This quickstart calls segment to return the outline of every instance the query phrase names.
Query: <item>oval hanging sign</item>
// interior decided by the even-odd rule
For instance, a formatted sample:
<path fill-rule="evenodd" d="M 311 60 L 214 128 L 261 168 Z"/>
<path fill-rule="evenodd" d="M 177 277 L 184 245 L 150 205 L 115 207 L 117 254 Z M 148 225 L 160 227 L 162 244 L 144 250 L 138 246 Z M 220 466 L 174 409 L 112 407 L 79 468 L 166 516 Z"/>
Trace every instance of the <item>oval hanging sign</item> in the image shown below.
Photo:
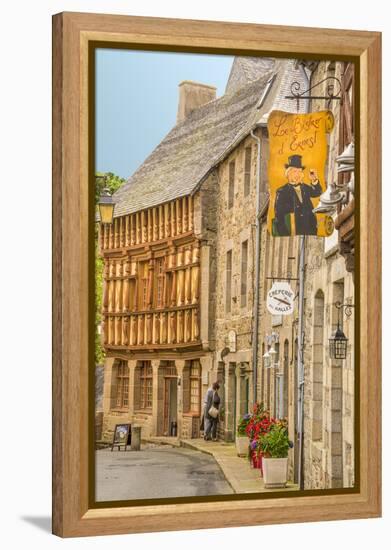
<path fill-rule="evenodd" d="M 293 313 L 294 309 L 294 301 L 295 295 L 289 283 L 285 282 L 274 282 L 271 288 L 268 293 L 267 298 L 267 308 L 270 313 L 274 315 L 289 315 Z"/>

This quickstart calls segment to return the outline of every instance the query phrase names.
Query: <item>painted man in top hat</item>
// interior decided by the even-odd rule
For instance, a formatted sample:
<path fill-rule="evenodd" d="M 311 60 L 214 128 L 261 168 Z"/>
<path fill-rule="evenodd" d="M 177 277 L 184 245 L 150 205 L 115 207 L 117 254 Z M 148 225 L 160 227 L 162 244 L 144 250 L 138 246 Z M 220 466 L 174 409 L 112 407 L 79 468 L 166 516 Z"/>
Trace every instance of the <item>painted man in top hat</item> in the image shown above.
<path fill-rule="evenodd" d="M 273 235 L 277 236 L 302 235 L 317 235 L 317 220 L 313 210 L 314 206 L 312 202 L 311 198 L 319 197 L 322 193 L 322 189 L 315 169 L 310 171 L 311 184 L 303 183 L 305 166 L 302 165 L 302 155 L 293 155 L 288 158 L 288 164 L 284 164 L 286 169 L 285 174 L 288 182 L 277 189 L 275 203 L 275 217 L 273 221 Z M 294 217 L 295 230 L 291 227 L 291 213 Z"/>

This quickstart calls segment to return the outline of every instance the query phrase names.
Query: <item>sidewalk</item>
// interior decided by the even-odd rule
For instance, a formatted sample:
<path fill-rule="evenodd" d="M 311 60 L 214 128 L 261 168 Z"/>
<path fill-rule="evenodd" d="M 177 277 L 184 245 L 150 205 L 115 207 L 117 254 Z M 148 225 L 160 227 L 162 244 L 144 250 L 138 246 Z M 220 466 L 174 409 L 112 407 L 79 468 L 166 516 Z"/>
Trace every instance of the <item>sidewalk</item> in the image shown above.
<path fill-rule="evenodd" d="M 149 436 L 151 437 L 143 438 L 141 439 L 142 443 L 150 443 L 158 445 L 168 445 L 174 447 L 179 447 L 181 446 L 180 441 L 180 439 L 176 437 L 160 436 Z"/>
<path fill-rule="evenodd" d="M 206 441 L 203 439 L 190 439 L 181 441 L 182 446 L 210 454 L 212 455 L 220 467 L 229 484 L 230 484 L 235 493 L 250 493 L 295 490 L 299 489 L 295 484 L 288 482 L 287 487 L 280 489 L 265 489 L 263 480 L 260 476 L 260 470 L 251 467 L 247 458 L 237 456 L 235 444 L 233 443 Z"/>

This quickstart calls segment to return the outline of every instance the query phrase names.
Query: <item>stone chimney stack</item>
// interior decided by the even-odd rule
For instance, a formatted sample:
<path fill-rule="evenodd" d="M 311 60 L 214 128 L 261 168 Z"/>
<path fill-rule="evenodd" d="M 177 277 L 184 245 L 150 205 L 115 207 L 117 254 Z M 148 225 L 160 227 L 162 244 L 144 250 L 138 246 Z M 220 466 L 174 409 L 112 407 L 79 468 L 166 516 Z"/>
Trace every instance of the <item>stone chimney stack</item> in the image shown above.
<path fill-rule="evenodd" d="M 179 97 L 177 117 L 177 123 L 181 122 L 195 109 L 215 99 L 216 99 L 216 87 L 186 80 L 179 83 Z"/>

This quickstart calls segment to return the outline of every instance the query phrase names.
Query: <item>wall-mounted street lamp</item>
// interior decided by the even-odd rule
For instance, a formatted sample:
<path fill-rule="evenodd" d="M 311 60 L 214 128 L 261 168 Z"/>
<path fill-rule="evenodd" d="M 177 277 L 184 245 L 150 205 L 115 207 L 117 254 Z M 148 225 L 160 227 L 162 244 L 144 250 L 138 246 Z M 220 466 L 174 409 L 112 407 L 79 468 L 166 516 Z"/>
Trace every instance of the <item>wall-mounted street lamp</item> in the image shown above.
<path fill-rule="evenodd" d="M 341 324 L 341 314 L 344 309 L 346 315 L 350 317 L 352 313 L 352 308 L 355 308 L 354 304 L 342 304 L 339 302 L 335 302 L 334 306 L 339 310 L 337 325 L 336 329 L 331 335 L 329 339 L 329 352 L 330 358 L 335 360 L 342 359 L 342 360 L 346 359 L 347 353 L 347 347 L 348 339 L 345 335 L 342 329 Z"/>
<path fill-rule="evenodd" d="M 105 187 L 103 190 L 98 203 L 101 224 L 112 224 L 113 222 L 115 203 L 108 187 Z"/>
<path fill-rule="evenodd" d="M 329 339 L 329 353 L 331 359 L 346 359 L 347 351 L 347 344 L 348 340 L 343 331 L 338 321 L 336 330 L 334 331 Z"/>
<path fill-rule="evenodd" d="M 337 158 L 336 156 L 336 162 L 338 166 L 337 173 L 350 172 L 354 171 L 354 159 L 355 155 L 354 144 L 352 141 Z"/>
<path fill-rule="evenodd" d="M 329 183 L 326 190 L 320 197 L 320 201 L 317 207 L 313 209 L 313 213 L 332 213 L 336 210 L 336 205 L 342 202 L 345 195 L 340 192 L 337 188 L 337 185 L 334 183 Z"/>
<path fill-rule="evenodd" d="M 336 163 L 338 166 L 337 173 L 351 173 L 350 181 L 346 184 L 332 183 L 328 184 L 326 191 L 320 196 L 319 205 L 312 211 L 315 213 L 327 213 L 331 214 L 335 212 L 337 204 L 344 203 L 347 199 L 347 193 L 350 192 L 354 194 L 354 144 L 352 141 L 345 149 L 342 154 L 336 158 Z"/>
<path fill-rule="evenodd" d="M 346 193 L 348 191 L 354 194 L 354 159 L 355 155 L 354 148 L 354 144 L 352 141 L 345 149 L 341 155 L 336 158 L 336 162 L 338 166 L 337 173 L 351 173 L 351 176 L 349 182 L 338 187 Z"/>
<path fill-rule="evenodd" d="M 279 334 L 273 331 L 270 335 L 266 335 L 266 342 L 267 350 L 263 356 L 264 364 L 265 368 L 274 368 L 278 365 L 275 361 L 275 357 L 277 353 L 275 347 L 275 343 L 279 342 Z"/>

